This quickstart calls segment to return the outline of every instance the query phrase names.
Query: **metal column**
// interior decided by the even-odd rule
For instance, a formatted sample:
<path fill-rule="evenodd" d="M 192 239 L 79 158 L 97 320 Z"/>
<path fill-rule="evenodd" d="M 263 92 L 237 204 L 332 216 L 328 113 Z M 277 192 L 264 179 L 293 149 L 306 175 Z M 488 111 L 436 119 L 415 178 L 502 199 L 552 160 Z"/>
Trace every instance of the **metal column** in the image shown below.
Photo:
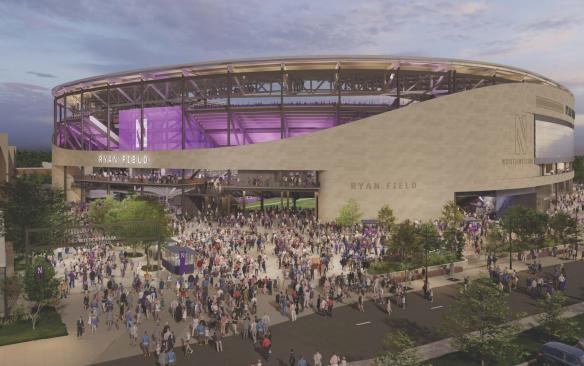
<path fill-rule="evenodd" d="M 281 139 L 287 138 L 286 137 L 285 125 L 284 104 L 284 88 L 285 82 L 284 65 L 282 65 L 281 68 L 281 73 L 280 94 L 280 109 L 281 127 L 280 125 Z"/>
<path fill-rule="evenodd" d="M 228 67 L 227 76 L 227 130 L 227 146 L 231 146 L 231 129 L 232 121 L 231 102 L 232 82 L 231 71 Z"/>
<path fill-rule="evenodd" d="M 65 139 L 64 137 L 65 142 L 64 146 L 65 148 L 70 139 L 68 128 L 67 119 L 67 97 L 65 94 L 63 98 L 64 99 L 63 116 L 63 121 L 64 133 Z"/>
<path fill-rule="evenodd" d="M 57 145 L 57 129 L 58 131 L 57 122 L 57 100 L 55 97 L 53 105 L 54 109 L 53 118 L 54 118 L 53 125 L 53 145 Z"/>
<path fill-rule="evenodd" d="M 397 103 L 396 108 L 399 108 L 401 103 L 400 96 L 400 72 L 399 67 L 396 71 L 395 75 L 396 81 L 396 91 L 397 91 L 396 95 L 396 99 Z"/>
<path fill-rule="evenodd" d="M 145 81 L 141 80 L 140 85 L 140 116 L 140 144 L 139 142 L 140 147 L 140 151 L 144 151 L 144 136 L 145 132 L 144 123 L 144 82 Z"/>
<path fill-rule="evenodd" d="M 106 87 L 106 110 L 107 118 L 106 116 L 107 122 L 107 151 L 110 151 L 110 141 L 111 121 L 110 100 L 110 87 L 109 82 Z"/>
<path fill-rule="evenodd" d="M 186 81 L 183 74 L 182 78 L 181 89 L 181 147 L 184 151 L 186 145 L 185 126 L 185 120 L 184 116 L 185 112 L 185 85 Z M 183 180 L 184 178 L 184 168 L 183 170 Z"/>
<path fill-rule="evenodd" d="M 84 112 L 83 108 L 84 102 L 84 95 L 83 90 L 81 90 L 80 99 L 80 125 L 81 123 L 80 132 L 80 138 L 81 150 L 85 150 L 85 145 L 84 140 L 85 142 L 84 129 Z"/>
<path fill-rule="evenodd" d="M 340 126 L 341 122 L 341 84 L 340 65 L 337 69 L 336 76 L 337 99 L 336 108 L 336 120 L 335 124 Z"/>

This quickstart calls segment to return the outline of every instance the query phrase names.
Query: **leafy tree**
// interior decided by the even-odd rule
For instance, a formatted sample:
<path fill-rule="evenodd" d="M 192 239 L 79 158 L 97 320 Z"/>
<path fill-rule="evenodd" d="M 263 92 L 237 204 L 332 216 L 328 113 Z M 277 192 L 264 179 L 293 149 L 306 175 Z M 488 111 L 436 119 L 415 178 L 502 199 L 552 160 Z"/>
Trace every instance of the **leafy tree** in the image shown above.
<path fill-rule="evenodd" d="M 519 206 L 515 206 L 507 209 L 500 222 L 507 235 L 508 245 L 510 260 L 510 268 L 512 268 L 512 253 L 513 249 L 521 249 L 540 248 L 544 245 L 548 224 L 549 216 L 544 213 L 539 213 L 534 210 Z"/>
<path fill-rule="evenodd" d="M 5 235 L 7 240 L 12 242 L 16 252 L 23 253 L 25 248 L 26 229 L 39 228 L 50 228 L 49 233 L 44 233 L 41 238 L 35 238 L 41 241 L 43 245 L 57 244 L 63 238 L 63 231 L 71 221 L 71 215 L 62 190 L 47 188 L 30 176 L 23 176 L 15 178 L 12 182 L 0 184 L 0 211 L 3 211 L 5 222 Z"/>
<path fill-rule="evenodd" d="M 425 260 L 425 268 L 426 282 L 428 279 L 428 261 L 429 253 L 440 248 L 442 244 L 441 239 L 433 223 L 427 222 L 416 227 L 415 231 L 417 244 L 416 247 L 422 249 L 424 254 Z"/>
<path fill-rule="evenodd" d="M 32 328 L 35 329 L 39 319 L 42 309 L 50 305 L 55 305 L 58 301 L 58 280 L 54 278 L 55 274 L 55 270 L 51 263 L 41 257 L 36 257 L 32 263 L 26 268 L 24 280 L 24 287 L 27 301 L 34 303 L 34 305 L 30 311 L 29 315 L 32 322 Z"/>
<path fill-rule="evenodd" d="M 381 207 L 381 208 L 378 212 L 378 220 L 379 226 L 389 233 L 390 232 L 391 232 L 395 224 L 395 217 L 393 211 L 389 206 L 390 205 L 385 205 Z"/>
<path fill-rule="evenodd" d="M 462 351 L 479 360 L 482 365 L 501 365 L 514 364 L 519 354 L 519 348 L 514 341 L 516 336 L 517 328 L 508 322 L 514 319 L 509 319 L 510 310 L 506 300 L 506 294 L 500 291 L 490 279 L 484 277 L 471 281 L 466 291 L 459 295 L 450 308 L 447 318 L 447 326 L 452 328 L 453 333 L 458 334 L 454 337 L 453 345 Z"/>
<path fill-rule="evenodd" d="M 163 206 L 159 203 L 154 201 L 134 198 L 127 198 L 120 202 L 113 200 L 106 200 L 100 201 L 101 206 L 96 203 L 95 206 L 90 208 L 90 217 L 98 223 L 102 220 L 101 223 L 107 232 L 132 247 L 135 253 L 138 245 L 143 245 L 146 255 L 148 268 L 150 268 L 150 263 L 149 248 L 154 244 L 158 244 L 158 252 L 160 252 L 160 246 L 171 236 L 171 225 L 170 218 L 166 213 Z"/>
<path fill-rule="evenodd" d="M 464 234 L 462 230 L 452 227 L 447 227 L 443 234 L 443 240 L 445 245 L 454 255 L 453 257 L 459 258 L 459 259 L 463 257 L 463 251 L 465 242 L 464 238 Z"/>
<path fill-rule="evenodd" d="M 362 212 L 360 212 L 360 208 L 357 202 L 353 199 L 349 199 L 347 203 L 341 208 L 339 215 L 336 220 L 339 225 L 347 227 L 355 225 L 359 221 L 362 216 Z"/>
<path fill-rule="evenodd" d="M 392 237 L 390 244 L 390 248 L 396 252 L 397 252 L 401 259 L 409 259 L 410 254 L 416 252 L 415 248 L 416 240 L 416 232 L 415 227 L 408 219 L 403 222 L 398 224 Z"/>
<path fill-rule="evenodd" d="M 506 250 L 507 242 L 505 236 L 505 234 L 501 228 L 497 226 L 495 226 L 488 231 L 486 237 L 486 241 L 485 250 L 489 253 L 496 255 L 505 251 Z"/>
<path fill-rule="evenodd" d="M 464 218 L 464 213 L 456 203 L 455 201 L 449 201 L 443 206 L 442 213 L 442 219 L 446 224 L 446 228 L 456 228 L 456 229 L 460 228 L 462 222 Z"/>
<path fill-rule="evenodd" d="M 40 167 L 42 164 L 42 162 L 52 162 L 52 155 L 50 150 L 20 150 L 20 149 L 16 151 L 16 157 L 15 159 L 16 163 L 16 167 Z"/>
<path fill-rule="evenodd" d="M 566 296 L 560 291 L 556 291 L 551 296 L 540 299 L 537 304 L 538 308 L 541 312 L 538 316 L 538 321 L 541 326 L 543 334 L 547 341 L 561 341 L 570 343 L 577 340 L 581 330 L 578 322 L 573 319 L 563 317 L 562 315 L 567 302 Z"/>
<path fill-rule="evenodd" d="M 574 181 L 579 183 L 583 183 L 584 181 L 584 156 L 576 156 L 574 162 L 573 161 L 574 173 Z"/>
<path fill-rule="evenodd" d="M 4 278 L 0 283 L 0 293 L 3 293 L 6 301 L 6 314 L 10 314 L 22 292 L 23 280 L 21 276 L 17 272 L 11 276 Z"/>
<path fill-rule="evenodd" d="M 559 212 L 550 217 L 549 222 L 550 233 L 552 237 L 557 243 L 566 244 L 571 244 L 575 241 L 577 226 L 576 228 L 577 223 L 575 219 L 568 214 L 564 212 Z"/>
<path fill-rule="evenodd" d="M 375 358 L 374 363 L 375 366 L 416 366 L 421 365 L 421 360 L 414 349 L 415 345 L 411 338 L 403 331 L 398 330 L 398 331 L 388 335 L 384 341 L 383 351 Z"/>

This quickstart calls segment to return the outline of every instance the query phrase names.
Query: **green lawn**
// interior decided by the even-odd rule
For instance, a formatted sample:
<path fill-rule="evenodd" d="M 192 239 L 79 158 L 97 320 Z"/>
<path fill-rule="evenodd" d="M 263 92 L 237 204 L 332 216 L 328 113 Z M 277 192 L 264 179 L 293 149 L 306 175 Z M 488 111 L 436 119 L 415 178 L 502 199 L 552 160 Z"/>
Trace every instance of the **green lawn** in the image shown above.
<path fill-rule="evenodd" d="M 519 334 L 516 341 L 522 349 L 523 357 L 514 363 L 517 364 L 534 359 L 541 347 L 546 341 L 542 339 L 538 327 L 536 327 Z M 480 366 L 480 362 L 463 352 L 455 352 L 441 357 L 430 360 L 424 365 L 441 366 Z M 584 327 L 584 314 L 573 317 L 574 319 L 580 327 Z"/>
<path fill-rule="evenodd" d="M 315 198 L 298 198 L 297 201 L 297 208 L 308 209 L 315 209 Z M 275 207 L 280 207 L 281 200 L 279 197 L 264 199 L 264 208 Z M 261 209 L 261 204 L 259 200 L 252 203 L 246 204 L 246 209 L 251 210 Z M 293 201 L 290 197 L 290 208 L 294 207 L 293 206 Z M 283 201 L 284 203 L 284 207 L 286 207 L 286 201 L 285 197 Z"/>
<path fill-rule="evenodd" d="M 42 312 L 40 320 L 38 322 L 35 330 L 32 329 L 31 321 L 27 320 L 19 321 L 13 324 L 5 326 L 0 326 L 0 346 L 30 341 L 34 340 L 50 338 L 68 335 L 66 327 L 57 311 L 53 308 L 48 308 Z"/>

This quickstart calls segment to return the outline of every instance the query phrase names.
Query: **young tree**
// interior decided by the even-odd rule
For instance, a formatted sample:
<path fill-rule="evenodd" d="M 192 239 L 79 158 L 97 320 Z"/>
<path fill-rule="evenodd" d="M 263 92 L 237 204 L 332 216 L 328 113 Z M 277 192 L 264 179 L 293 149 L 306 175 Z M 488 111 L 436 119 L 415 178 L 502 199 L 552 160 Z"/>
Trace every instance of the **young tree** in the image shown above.
<path fill-rule="evenodd" d="M 147 268 L 150 268 L 149 247 L 157 243 L 159 255 L 161 244 L 167 240 L 171 235 L 170 218 L 165 212 L 163 206 L 157 202 L 149 200 L 145 200 L 134 198 L 128 198 L 117 204 L 105 201 L 104 207 L 108 210 L 103 213 L 99 212 L 104 208 L 95 208 L 94 217 L 99 217 L 103 215 L 103 226 L 109 233 L 125 243 L 130 245 L 136 253 L 136 247 L 141 244 L 146 252 Z"/>
<path fill-rule="evenodd" d="M 416 227 L 416 241 L 417 243 L 416 248 L 422 249 L 424 254 L 425 260 L 425 278 L 426 284 L 428 281 L 428 263 L 429 255 L 430 251 L 436 250 L 440 248 L 442 244 L 441 239 L 435 227 L 432 222 L 426 222 Z"/>
<path fill-rule="evenodd" d="M 405 221 L 397 225 L 394 233 L 391 239 L 390 246 L 391 249 L 398 253 L 399 257 L 403 260 L 411 259 L 410 254 L 415 252 L 416 238 L 416 232 L 415 227 L 409 220 L 405 220 Z"/>
<path fill-rule="evenodd" d="M 514 364 L 518 355 L 519 349 L 514 340 L 516 336 L 517 328 L 509 323 L 511 313 L 506 298 L 506 294 L 501 292 L 489 278 L 480 278 L 470 282 L 466 291 L 459 295 L 450 308 L 447 318 L 448 325 L 456 335 L 453 341 L 453 345 L 462 351 L 479 360 L 482 364 L 495 365 Z"/>
<path fill-rule="evenodd" d="M 384 341 L 383 351 L 375 358 L 374 363 L 375 366 L 416 366 L 421 365 L 421 360 L 414 349 L 415 345 L 409 336 L 404 332 L 399 330 L 388 335 Z"/>
<path fill-rule="evenodd" d="M 572 244 L 576 235 L 577 223 L 575 219 L 568 214 L 564 212 L 558 212 L 549 218 L 549 222 L 550 234 L 553 240 L 559 244 Z"/>
<path fill-rule="evenodd" d="M 443 207 L 442 211 L 442 215 L 441 219 L 446 223 L 446 228 L 452 228 L 459 229 L 464 218 L 464 213 L 456 203 L 455 201 L 448 201 Z"/>
<path fill-rule="evenodd" d="M 489 230 L 487 234 L 486 239 L 485 251 L 494 255 L 496 255 L 505 252 L 507 244 L 505 233 L 500 227 L 496 226 Z"/>
<path fill-rule="evenodd" d="M 58 280 L 54 278 L 55 274 L 55 270 L 51 263 L 42 257 L 36 257 L 32 263 L 26 268 L 24 280 L 24 287 L 26 296 L 26 300 L 34 304 L 29 314 L 32 324 L 33 331 L 35 329 L 43 309 L 50 305 L 55 305 L 58 301 Z"/>
<path fill-rule="evenodd" d="M 540 299 L 537 304 L 538 308 L 541 312 L 538 316 L 538 321 L 541 326 L 542 331 L 547 341 L 561 341 L 570 343 L 578 339 L 581 330 L 580 327 L 576 321 L 572 319 L 563 317 L 562 315 L 567 302 L 566 296 L 561 291 L 556 291 L 551 296 Z"/>
<path fill-rule="evenodd" d="M 349 199 L 347 203 L 341 208 L 339 215 L 336 220 L 338 224 L 342 226 L 349 227 L 355 225 L 359 221 L 362 216 L 358 203 L 353 199 Z"/>
<path fill-rule="evenodd" d="M 378 221 L 380 228 L 384 229 L 387 233 L 391 232 L 395 224 L 395 217 L 393 211 L 389 206 L 390 205 L 385 205 L 381 207 L 381 208 L 378 212 Z"/>

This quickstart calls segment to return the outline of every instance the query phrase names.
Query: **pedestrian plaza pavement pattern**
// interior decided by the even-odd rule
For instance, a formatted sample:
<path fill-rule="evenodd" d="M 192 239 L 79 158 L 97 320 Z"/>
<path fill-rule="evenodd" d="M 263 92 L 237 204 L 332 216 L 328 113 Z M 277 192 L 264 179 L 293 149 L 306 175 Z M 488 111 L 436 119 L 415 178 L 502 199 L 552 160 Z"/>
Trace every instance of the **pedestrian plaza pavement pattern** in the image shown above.
<path fill-rule="evenodd" d="M 259 349 L 254 347 L 250 340 L 243 340 L 238 336 L 230 336 L 223 340 L 224 352 L 218 354 L 213 347 L 194 346 L 195 352 L 188 361 L 184 360 L 182 351 L 180 347 L 176 350 L 180 364 L 217 365 L 249 365 L 261 359 L 262 365 L 288 365 L 289 349 L 294 348 L 297 360 L 302 355 L 310 361 L 317 350 L 323 355 L 323 360 L 328 360 L 333 353 L 347 357 L 349 361 L 372 359 L 380 349 L 384 337 L 390 332 L 396 329 L 404 330 L 416 339 L 416 344 L 421 345 L 440 340 L 447 336 L 443 331 L 444 321 L 443 317 L 460 289 L 460 284 L 434 288 L 435 296 L 434 302 L 430 303 L 424 299 L 420 291 L 416 291 L 410 294 L 406 310 L 400 309 L 394 304 L 392 313 L 389 319 L 383 308 L 371 301 L 365 302 L 365 312 L 359 312 L 355 303 L 335 308 L 332 317 L 313 314 L 301 317 L 295 323 L 285 322 L 272 326 L 273 352 L 269 360 L 264 360 Z M 584 300 L 584 285 L 578 282 L 584 275 L 584 262 L 565 262 L 568 281 L 566 292 L 570 305 Z M 525 284 L 528 273 L 520 272 L 519 289 L 511 294 L 509 303 L 513 313 L 520 312 L 531 314 L 537 313 L 536 299 L 525 292 Z M 142 356 L 133 356 L 100 363 L 97 365 L 155 365 L 154 358 L 145 360 Z M 544 272 L 550 275 L 553 271 L 552 267 L 545 267 Z"/>

